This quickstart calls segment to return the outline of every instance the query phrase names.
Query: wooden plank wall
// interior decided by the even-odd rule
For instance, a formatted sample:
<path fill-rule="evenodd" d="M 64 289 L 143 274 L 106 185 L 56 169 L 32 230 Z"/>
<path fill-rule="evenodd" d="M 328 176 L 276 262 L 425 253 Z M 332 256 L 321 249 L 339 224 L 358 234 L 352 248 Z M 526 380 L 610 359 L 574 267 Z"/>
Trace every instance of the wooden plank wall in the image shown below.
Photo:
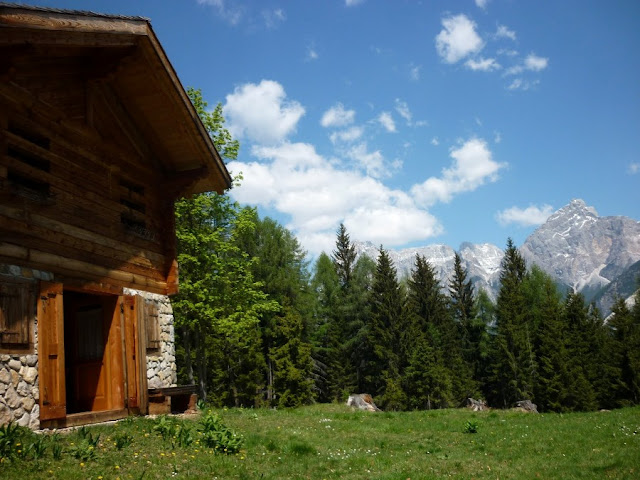
<path fill-rule="evenodd" d="M 72 279 L 82 279 L 117 290 L 125 286 L 157 293 L 166 293 L 175 289 L 173 274 L 169 286 L 166 279 L 173 264 L 174 241 L 172 200 L 161 192 L 162 177 L 152 156 L 152 150 L 135 131 L 134 122 L 121 107 L 109 108 L 110 85 L 86 81 L 83 108 L 77 108 L 78 92 L 70 93 L 73 116 L 70 120 L 62 110 L 42 101 L 28 89 L 11 82 L 0 82 L 0 261 L 47 270 Z M 87 112 L 83 120 L 78 120 L 78 111 Z"/>

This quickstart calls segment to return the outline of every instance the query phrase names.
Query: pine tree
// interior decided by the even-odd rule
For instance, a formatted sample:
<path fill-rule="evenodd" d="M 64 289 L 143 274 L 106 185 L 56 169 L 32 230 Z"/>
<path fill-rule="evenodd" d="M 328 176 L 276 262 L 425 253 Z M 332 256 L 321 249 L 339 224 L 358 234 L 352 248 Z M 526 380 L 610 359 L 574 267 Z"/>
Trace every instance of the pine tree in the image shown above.
<path fill-rule="evenodd" d="M 381 405 L 385 405 L 385 401 L 395 404 L 401 396 L 399 392 L 404 349 L 402 342 L 402 336 L 405 326 L 405 315 L 404 296 L 397 279 L 397 274 L 386 251 L 381 246 L 371 293 L 371 314 L 367 332 L 367 343 L 368 349 L 365 382 L 368 391 L 375 396 L 382 395 Z M 392 387 L 389 391 L 389 396 L 386 395 L 388 387 Z"/>
<path fill-rule="evenodd" d="M 618 298 L 612 309 L 613 316 L 610 321 L 613 338 L 613 352 L 616 364 L 620 372 L 621 387 L 618 396 L 618 405 L 640 404 L 640 296 L 638 292 L 635 297 L 636 303 L 631 311 L 623 299 Z"/>
<path fill-rule="evenodd" d="M 312 281 L 312 289 L 316 296 L 316 303 L 312 336 L 316 394 L 317 400 L 321 402 L 327 402 L 340 400 L 342 393 L 342 380 L 346 375 L 342 356 L 343 340 L 340 336 L 340 331 L 335 314 L 340 305 L 341 289 L 338 277 L 333 263 L 327 254 L 323 253 L 318 258 L 315 265 L 315 271 Z"/>
<path fill-rule="evenodd" d="M 420 409 L 443 408 L 453 404 L 451 372 L 444 365 L 444 350 L 442 342 L 441 330 L 447 323 L 446 300 L 432 267 L 423 256 L 417 255 L 408 284 L 408 322 L 406 343 L 408 364 L 404 376 L 404 388 L 411 408 Z"/>
<path fill-rule="evenodd" d="M 474 396 L 478 389 L 480 373 L 480 349 L 484 331 L 484 324 L 475 321 L 475 302 L 471 280 L 467 280 L 467 271 L 463 268 L 461 258 L 458 253 L 455 253 L 454 262 L 454 272 L 449 285 L 449 311 L 458 333 L 455 343 L 452 347 L 460 351 L 463 362 L 456 361 L 459 372 L 454 372 L 459 381 L 459 396 Z"/>
<path fill-rule="evenodd" d="M 305 327 L 303 319 L 299 312 L 285 304 L 281 314 L 278 318 L 278 322 L 274 344 L 269 353 L 270 359 L 273 364 L 273 400 L 279 407 L 294 407 L 309 403 L 312 399 L 312 389 L 313 385 L 312 374 L 311 344 L 305 341 L 303 333 Z"/>
<path fill-rule="evenodd" d="M 567 327 L 567 339 L 566 346 L 569 360 L 566 367 L 568 371 L 568 383 L 566 387 L 567 394 L 564 403 L 565 408 L 571 410 L 594 410 L 597 406 L 595 391 L 589 379 L 589 373 L 595 371 L 593 344 L 594 333 L 590 327 L 588 308 L 585 304 L 583 295 L 576 293 L 569 293 L 564 303 L 564 314 Z"/>
<path fill-rule="evenodd" d="M 495 311 L 496 307 L 487 293 L 484 289 L 480 289 L 476 298 L 474 327 L 483 332 L 481 336 L 478 348 L 479 354 L 479 367 L 475 379 L 479 384 L 484 398 L 487 398 L 487 392 L 492 365 L 491 351 L 492 337 L 492 333 L 495 328 Z"/>
<path fill-rule="evenodd" d="M 490 390 L 490 403 L 504 407 L 510 406 L 516 401 L 532 397 L 532 383 L 527 374 L 530 370 L 531 354 L 531 334 L 525 321 L 525 305 L 522 284 L 526 274 L 526 266 L 525 262 L 510 238 L 507 242 L 507 247 L 502 261 L 500 279 L 501 283 L 496 306 L 496 333 L 493 340 L 492 353 L 494 364 L 492 370 Z"/>
<path fill-rule="evenodd" d="M 355 390 L 363 391 L 364 386 L 362 370 L 363 366 L 363 352 L 366 336 L 364 319 L 369 308 L 367 289 L 371 280 L 366 277 L 374 264 L 368 257 L 362 256 L 356 261 L 355 247 L 351 242 L 345 227 L 342 223 L 337 231 L 336 242 L 336 248 L 333 252 L 332 259 L 341 288 L 338 303 L 333 313 L 333 322 L 331 330 L 332 337 L 336 339 L 337 355 L 337 362 L 340 366 L 334 373 L 334 386 L 332 390 L 333 398 L 340 401 Z"/>
<path fill-rule="evenodd" d="M 349 235 L 346 230 L 345 226 L 341 223 L 337 233 L 336 248 L 333 252 L 332 257 L 341 284 L 345 289 L 349 288 L 356 258 L 355 246 L 351 244 Z"/>
<path fill-rule="evenodd" d="M 567 364 L 569 360 L 565 346 L 567 331 L 563 316 L 560 296 L 552 279 L 535 265 L 526 279 L 527 312 L 532 326 L 536 331 L 536 356 L 538 369 L 534 387 L 534 399 L 540 411 L 565 411 L 566 385 L 568 378 Z"/>

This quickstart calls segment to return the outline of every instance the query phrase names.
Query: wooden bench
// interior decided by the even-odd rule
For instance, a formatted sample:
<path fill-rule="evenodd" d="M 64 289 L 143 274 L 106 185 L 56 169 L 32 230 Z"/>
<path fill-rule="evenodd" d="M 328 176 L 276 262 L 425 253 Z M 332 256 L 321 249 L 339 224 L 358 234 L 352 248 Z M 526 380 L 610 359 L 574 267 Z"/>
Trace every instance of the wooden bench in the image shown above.
<path fill-rule="evenodd" d="M 152 388 L 148 389 L 149 401 L 149 415 L 155 415 L 173 413 L 196 413 L 197 393 L 196 395 L 197 385 L 186 385 L 184 386 Z"/>

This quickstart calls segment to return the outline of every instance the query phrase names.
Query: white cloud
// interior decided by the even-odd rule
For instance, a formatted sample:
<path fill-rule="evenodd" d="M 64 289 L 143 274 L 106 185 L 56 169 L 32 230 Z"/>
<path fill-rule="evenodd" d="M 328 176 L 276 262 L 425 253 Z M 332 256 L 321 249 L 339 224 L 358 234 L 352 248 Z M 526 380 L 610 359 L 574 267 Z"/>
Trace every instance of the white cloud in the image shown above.
<path fill-rule="evenodd" d="M 488 3 L 489 0 L 475 0 L 475 2 L 476 6 L 484 10 L 487 7 Z"/>
<path fill-rule="evenodd" d="M 501 138 L 501 134 L 499 131 L 495 131 L 497 132 L 494 132 L 494 143 L 498 144 L 501 143 L 502 137 Z"/>
<path fill-rule="evenodd" d="M 277 82 L 270 80 L 262 80 L 259 84 L 249 83 L 236 87 L 232 93 L 227 95 L 224 107 L 224 112 L 229 122 L 229 131 L 236 137 L 246 137 L 253 141 L 261 143 L 275 143 L 283 141 L 287 136 L 295 131 L 298 122 L 305 112 L 304 107 L 294 100 L 288 100 L 283 87 Z"/>
<path fill-rule="evenodd" d="M 308 45 L 307 49 L 306 60 L 311 61 L 316 60 L 320 57 L 314 47 Z"/>
<path fill-rule="evenodd" d="M 390 112 L 385 111 L 380 114 L 377 118 L 377 120 L 387 131 L 391 133 L 396 132 L 396 128 L 395 123 L 392 116 Z"/>
<path fill-rule="evenodd" d="M 353 170 L 341 169 L 317 153 L 311 144 L 285 142 L 278 146 L 265 147 L 254 146 L 251 152 L 257 161 L 246 162 L 234 161 L 227 164 L 232 173 L 243 172 L 244 179 L 241 185 L 231 190 L 230 194 L 238 201 L 276 210 L 290 216 L 291 220 L 287 227 L 291 228 L 303 245 L 314 255 L 322 251 L 330 252 L 334 246 L 336 229 L 341 221 L 346 225 L 353 239 L 361 239 L 392 246 L 402 245 L 414 241 L 423 241 L 442 232 L 442 227 L 436 218 L 425 210 L 418 207 L 409 195 L 399 190 L 390 189 L 376 179 Z"/>
<path fill-rule="evenodd" d="M 409 75 L 410 80 L 415 81 L 419 81 L 421 76 L 420 71 L 422 67 L 418 65 L 411 64 L 410 66 Z"/>
<path fill-rule="evenodd" d="M 498 55 L 502 55 L 511 57 L 516 56 L 518 55 L 518 51 L 513 49 L 499 49 L 497 52 Z"/>
<path fill-rule="evenodd" d="M 439 145 L 439 141 L 438 137 L 433 137 L 430 143 L 434 146 L 438 146 Z"/>
<path fill-rule="evenodd" d="M 480 51 L 484 47 L 484 42 L 476 32 L 476 24 L 463 14 L 442 18 L 442 24 L 444 28 L 436 37 L 436 48 L 438 53 L 443 60 L 448 63 L 455 63 L 469 55 Z"/>
<path fill-rule="evenodd" d="M 364 2 L 364 0 L 345 0 L 345 6 L 349 7 L 356 6 Z"/>
<path fill-rule="evenodd" d="M 548 65 L 548 58 L 540 57 L 532 53 L 525 58 L 525 62 L 524 64 L 526 69 L 532 71 L 540 71 L 545 69 Z"/>
<path fill-rule="evenodd" d="M 267 9 L 262 11 L 262 14 L 265 25 L 268 29 L 273 29 L 275 28 L 286 20 L 286 14 L 281 8 L 271 9 L 271 10 Z"/>
<path fill-rule="evenodd" d="M 389 175 L 387 170 L 385 168 L 384 158 L 380 150 L 369 152 L 366 143 L 361 143 L 355 146 L 354 146 L 347 152 L 347 156 L 351 159 L 355 161 L 358 166 L 364 170 L 366 174 L 374 178 L 380 178 Z"/>
<path fill-rule="evenodd" d="M 426 207 L 430 206 L 438 202 L 448 203 L 456 194 L 475 190 L 486 182 L 492 182 L 497 180 L 499 170 L 505 165 L 495 162 L 492 158 L 492 154 L 484 140 L 477 138 L 471 138 L 458 147 L 451 150 L 450 156 L 453 160 L 452 165 L 448 168 L 443 169 L 441 177 L 430 177 L 423 183 L 414 185 L 411 190 L 417 203 Z"/>
<path fill-rule="evenodd" d="M 470 69 L 474 71 L 481 71 L 490 72 L 502 68 L 500 64 L 493 58 L 485 58 L 480 57 L 478 60 L 470 59 L 465 62 L 465 66 Z"/>
<path fill-rule="evenodd" d="M 337 103 L 323 114 L 320 123 L 323 127 L 343 127 L 352 124 L 355 118 L 355 110 L 345 110 L 343 103 Z"/>
<path fill-rule="evenodd" d="M 412 114 L 407 103 L 396 97 L 395 104 L 395 109 L 400 116 L 405 119 L 408 125 L 411 125 L 412 119 Z"/>
<path fill-rule="evenodd" d="M 498 25 L 495 35 L 496 38 L 506 38 L 510 39 L 514 41 L 516 40 L 516 32 L 512 30 L 510 30 L 507 26 L 503 25 Z"/>
<path fill-rule="evenodd" d="M 508 90 L 520 90 L 525 91 L 530 89 L 539 84 L 539 81 L 529 81 L 522 78 L 515 78 L 507 87 Z"/>
<path fill-rule="evenodd" d="M 230 24 L 233 25 L 237 25 L 241 20 L 243 16 L 244 12 L 241 7 L 229 6 L 225 0 L 197 0 L 198 3 L 202 5 L 208 5 L 213 7 L 216 9 L 219 16 Z"/>
<path fill-rule="evenodd" d="M 632 175 L 636 174 L 640 172 L 640 163 L 630 163 L 628 167 L 628 173 Z"/>
<path fill-rule="evenodd" d="M 515 65 L 509 68 L 505 73 L 505 75 L 517 75 L 522 73 L 525 71 L 541 71 L 548 67 L 548 58 L 540 57 L 532 53 L 527 56 L 522 64 Z"/>
<path fill-rule="evenodd" d="M 332 132 L 329 138 L 333 144 L 340 142 L 345 142 L 347 143 L 352 142 L 358 139 L 363 135 L 364 131 L 363 127 L 359 126 L 354 126 L 345 130 L 341 130 Z"/>
<path fill-rule="evenodd" d="M 511 224 L 515 224 L 526 227 L 539 225 L 543 224 L 554 211 L 553 207 L 547 204 L 545 204 L 540 207 L 532 205 L 524 209 L 514 206 L 497 213 L 496 218 L 499 223 L 504 226 Z"/>

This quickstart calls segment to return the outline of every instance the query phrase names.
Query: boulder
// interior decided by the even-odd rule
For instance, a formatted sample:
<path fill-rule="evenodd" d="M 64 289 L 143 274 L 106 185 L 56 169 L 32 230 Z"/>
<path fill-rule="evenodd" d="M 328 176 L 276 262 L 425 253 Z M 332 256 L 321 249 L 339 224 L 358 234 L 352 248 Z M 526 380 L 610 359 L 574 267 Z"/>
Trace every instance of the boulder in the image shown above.
<path fill-rule="evenodd" d="M 374 412 L 381 411 L 375 404 L 370 394 L 353 394 L 349 396 L 347 402 L 347 406 L 349 406 L 363 410 Z"/>
<path fill-rule="evenodd" d="M 489 410 L 489 408 L 484 400 L 476 400 L 472 398 L 469 397 L 463 402 L 465 407 L 473 411 L 484 411 Z"/>
<path fill-rule="evenodd" d="M 528 400 L 523 400 L 516 402 L 515 407 L 515 409 L 525 412 L 530 413 L 538 413 L 537 406 L 537 405 L 533 403 L 530 400 L 526 399 Z"/>

